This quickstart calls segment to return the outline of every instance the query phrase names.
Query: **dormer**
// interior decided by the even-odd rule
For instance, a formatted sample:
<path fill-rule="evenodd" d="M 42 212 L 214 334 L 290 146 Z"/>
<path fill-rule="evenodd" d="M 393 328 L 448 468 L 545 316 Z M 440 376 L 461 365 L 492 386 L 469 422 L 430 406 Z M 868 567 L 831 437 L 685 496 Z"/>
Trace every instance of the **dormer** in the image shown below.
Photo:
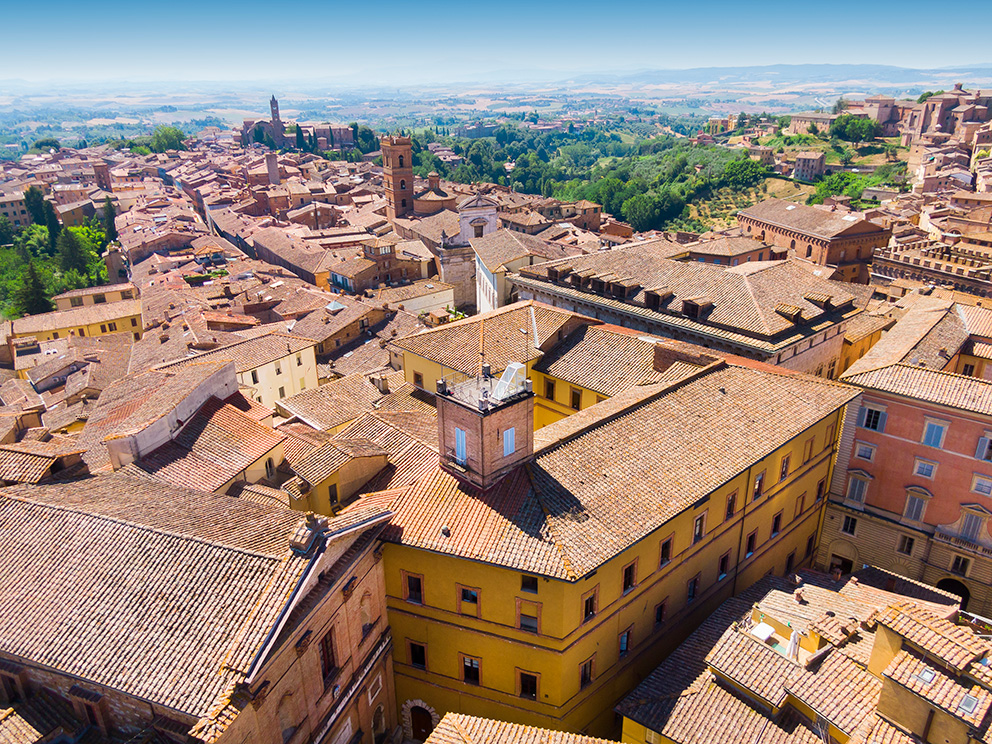
<path fill-rule="evenodd" d="M 628 278 L 621 278 L 615 280 L 610 283 L 609 291 L 616 299 L 626 300 L 632 297 L 640 288 L 640 284 L 636 279 Z"/>
<path fill-rule="evenodd" d="M 563 281 L 572 273 L 572 267 L 567 264 L 562 264 L 555 266 L 548 267 L 548 276 L 549 280 L 555 282 Z"/>
<path fill-rule="evenodd" d="M 481 490 L 489 489 L 516 467 L 529 460 L 533 453 L 533 431 L 534 397 L 524 364 L 511 363 L 498 379 L 490 374 L 486 364 L 480 376 L 438 381 L 436 401 L 439 439 L 440 466 L 458 479 Z"/>
<path fill-rule="evenodd" d="M 811 292 L 804 295 L 804 299 L 825 311 L 832 309 L 832 296 L 822 293 Z"/>
<path fill-rule="evenodd" d="M 799 323 L 802 319 L 802 308 L 785 303 L 779 303 L 774 311 L 794 324 Z"/>
<path fill-rule="evenodd" d="M 685 317 L 698 320 L 711 310 L 713 306 L 713 302 L 705 297 L 695 297 L 691 298 L 687 298 L 682 301 L 682 313 Z"/>
<path fill-rule="evenodd" d="M 645 305 L 650 309 L 657 310 L 668 303 L 673 298 L 674 294 L 667 286 L 663 286 L 645 290 Z"/>

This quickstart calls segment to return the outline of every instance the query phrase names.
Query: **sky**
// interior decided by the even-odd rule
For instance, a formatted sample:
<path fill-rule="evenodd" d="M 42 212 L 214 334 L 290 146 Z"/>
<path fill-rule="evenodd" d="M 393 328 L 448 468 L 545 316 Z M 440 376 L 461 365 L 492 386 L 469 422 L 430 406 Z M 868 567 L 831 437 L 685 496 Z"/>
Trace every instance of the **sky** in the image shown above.
<path fill-rule="evenodd" d="M 841 0 L 818 4 L 801 0 L 727 1 L 540 0 L 428 1 L 291 0 L 287 2 L 178 0 L 162 3 L 110 0 L 95 4 L 49 0 L 39 16 L 39 6 L 19 1 L 4 10 L 5 37 L 0 49 L 0 80 L 58 81 L 105 80 L 217 81 L 311 79 L 404 84 L 454 82 L 476 79 L 555 79 L 591 72 L 806 63 L 863 63 L 925 68 L 992 63 L 992 51 L 983 43 L 934 42 L 932 20 L 936 5 L 918 0 L 902 0 L 896 4 Z M 988 0 L 961 0 L 954 5 L 954 18 L 985 17 Z"/>

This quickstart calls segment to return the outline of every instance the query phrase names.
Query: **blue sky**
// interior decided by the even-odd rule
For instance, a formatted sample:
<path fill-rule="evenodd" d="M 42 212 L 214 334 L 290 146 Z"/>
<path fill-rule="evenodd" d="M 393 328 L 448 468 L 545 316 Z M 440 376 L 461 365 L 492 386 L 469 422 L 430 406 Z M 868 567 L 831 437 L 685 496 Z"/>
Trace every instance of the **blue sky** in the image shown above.
<path fill-rule="evenodd" d="M 15 2 L 3 12 L 8 33 L 0 49 L 0 79 L 254 80 L 314 78 L 406 83 L 456 81 L 493 73 L 542 78 L 592 71 L 804 63 L 874 63 L 913 67 L 941 67 L 992 62 L 992 55 L 978 38 L 933 40 L 935 4 L 914 0 L 883 4 L 837 0 L 827 3 L 775 0 L 761 2 L 586 0 L 510 0 L 421 2 L 313 0 L 219 2 L 182 0 L 159 3 L 107 0 L 96 5 L 54 0 L 41 5 Z M 956 19 L 986 16 L 988 0 L 962 0 L 953 6 L 952 26 L 961 28 Z"/>

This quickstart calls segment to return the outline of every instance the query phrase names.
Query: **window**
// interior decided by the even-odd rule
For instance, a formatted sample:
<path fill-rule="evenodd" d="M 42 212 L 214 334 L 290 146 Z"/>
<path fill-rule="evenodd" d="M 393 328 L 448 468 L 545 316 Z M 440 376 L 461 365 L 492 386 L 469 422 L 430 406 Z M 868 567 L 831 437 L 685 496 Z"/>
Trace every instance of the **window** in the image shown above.
<path fill-rule="evenodd" d="M 977 542 L 980 534 L 984 525 L 984 519 L 979 515 L 969 512 L 965 512 L 962 519 L 961 536 L 965 539 L 971 542 Z"/>
<path fill-rule="evenodd" d="M 951 572 L 962 576 L 966 575 L 970 565 L 969 559 L 959 556 L 954 556 L 950 570 Z"/>
<path fill-rule="evenodd" d="M 99 293 L 101 294 L 95 294 L 93 300 L 94 298 L 94 304 L 102 304 L 106 303 L 106 298 L 105 294 Z"/>
<path fill-rule="evenodd" d="M 54 331 L 56 332 L 53 332 L 53 339 L 58 339 L 60 335 L 58 331 Z"/>
<path fill-rule="evenodd" d="M 975 368 L 975 364 L 964 364 L 962 368 L 961 374 L 967 376 L 974 376 Z"/>
<path fill-rule="evenodd" d="M 825 487 L 825 479 L 821 479 L 817 484 L 816 497 L 816 502 L 821 501 L 824 495 Z"/>
<path fill-rule="evenodd" d="M 992 496 L 992 479 L 976 475 L 974 479 L 972 490 L 975 492 L 988 496 Z"/>
<path fill-rule="evenodd" d="M 594 657 L 584 662 L 580 667 L 580 688 L 584 688 L 591 684 L 594 678 Z"/>
<path fill-rule="evenodd" d="M 583 622 L 587 621 L 596 615 L 598 603 L 598 587 L 583 597 Z"/>
<path fill-rule="evenodd" d="M 718 580 L 725 578 L 729 569 L 730 554 L 729 551 L 720 557 L 718 568 Z"/>
<path fill-rule="evenodd" d="M 570 393 L 570 403 L 571 407 L 575 410 L 580 410 L 581 404 L 581 390 L 573 387 Z"/>
<path fill-rule="evenodd" d="M 921 521 L 926 504 L 926 500 L 920 496 L 911 493 L 907 497 L 903 515 L 905 519 L 912 521 Z"/>
<path fill-rule="evenodd" d="M 474 237 L 479 238 L 483 237 L 485 225 L 474 225 Z"/>
<path fill-rule="evenodd" d="M 523 672 L 518 670 L 518 681 L 519 697 L 532 700 L 537 700 L 538 696 L 538 676 L 534 674 Z"/>
<path fill-rule="evenodd" d="M 755 530 L 748 535 L 746 539 L 746 552 L 745 557 L 747 558 L 753 555 L 755 551 L 756 547 L 756 535 L 757 531 Z"/>
<path fill-rule="evenodd" d="M 906 535 L 902 535 L 898 541 L 897 552 L 906 555 L 912 555 L 913 549 L 915 545 L 915 538 Z"/>
<path fill-rule="evenodd" d="M 812 437 L 806 441 L 804 445 L 803 456 L 803 464 L 807 463 L 812 457 L 813 450 L 814 446 L 814 438 Z"/>
<path fill-rule="evenodd" d="M 400 190 L 406 190 L 406 184 L 405 179 L 401 179 L 400 184 Z"/>
<path fill-rule="evenodd" d="M 925 425 L 924 433 L 923 444 L 930 447 L 941 448 L 947 428 L 946 424 L 931 421 L 928 421 Z"/>
<path fill-rule="evenodd" d="M 727 499 L 726 513 L 725 518 L 728 520 L 732 519 L 735 513 L 736 509 L 736 492 L 733 492 Z"/>
<path fill-rule="evenodd" d="M 815 533 L 809 536 L 807 541 L 805 553 L 806 558 L 810 557 L 813 553 L 815 548 Z"/>
<path fill-rule="evenodd" d="M 988 437 L 981 437 L 979 440 L 975 456 L 978 459 L 992 462 L 992 438 Z"/>
<path fill-rule="evenodd" d="M 667 599 L 664 600 L 655 607 L 655 624 L 658 625 L 664 623 L 667 615 Z"/>
<path fill-rule="evenodd" d="M 862 443 L 857 443 L 855 449 L 855 455 L 857 458 L 871 462 L 873 460 L 875 452 L 875 447 L 871 445 Z"/>
<path fill-rule="evenodd" d="M 131 318 L 130 321 L 132 327 L 136 327 L 137 325 L 137 319 L 135 318 Z"/>
<path fill-rule="evenodd" d="M 81 307 L 83 304 L 83 299 L 80 297 L 70 297 L 70 307 Z"/>
<path fill-rule="evenodd" d="M 860 504 L 864 503 L 867 486 L 867 481 L 862 478 L 852 476 L 849 478 L 847 496 L 847 500 Z"/>
<path fill-rule="evenodd" d="M 697 516 L 694 521 L 693 534 L 693 545 L 701 541 L 705 535 L 705 512 L 704 514 Z"/>
<path fill-rule="evenodd" d="M 804 511 L 806 493 L 803 493 L 797 498 L 796 503 L 794 515 L 794 519 L 798 519 Z"/>
<path fill-rule="evenodd" d="M 932 479 L 934 475 L 936 467 L 936 463 L 932 461 L 916 458 L 914 466 L 914 474 L 925 478 Z"/>
<path fill-rule="evenodd" d="M 518 625 L 519 629 L 536 634 L 540 632 L 539 627 L 539 617 L 536 608 L 529 604 L 527 605 L 521 605 L 519 615 Z"/>
<path fill-rule="evenodd" d="M 410 602 L 418 604 L 423 604 L 423 576 L 412 574 L 405 574 L 405 599 Z"/>
<path fill-rule="evenodd" d="M 765 474 L 763 470 L 762 472 L 756 475 L 755 480 L 753 492 L 753 500 L 759 499 L 763 494 L 763 483 Z"/>
<path fill-rule="evenodd" d="M 270 457 L 266 459 L 265 466 L 266 474 L 267 478 L 271 479 L 275 477 L 276 471 L 276 467 L 273 458 Z"/>
<path fill-rule="evenodd" d="M 785 569 L 785 573 L 788 574 L 792 571 L 794 567 L 796 554 L 794 550 L 788 554 Z"/>
<path fill-rule="evenodd" d="M 280 399 L 285 398 L 285 388 L 281 386 L 278 390 L 278 395 Z"/>
<path fill-rule="evenodd" d="M 632 590 L 636 585 L 636 561 L 624 567 L 622 578 L 622 590 L 624 594 Z"/>
<path fill-rule="evenodd" d="M 479 590 L 475 588 L 460 586 L 458 588 L 458 611 L 463 614 L 469 614 L 477 617 L 479 614 Z"/>
<path fill-rule="evenodd" d="M 301 354 L 297 354 L 296 357 L 296 362 L 297 366 L 302 366 L 302 358 Z"/>
<path fill-rule="evenodd" d="M 427 669 L 426 656 L 426 646 L 422 644 L 413 642 L 408 642 L 409 652 L 409 657 L 410 665 L 417 668 L 423 669 Z"/>
<path fill-rule="evenodd" d="M 698 574 L 687 582 L 687 603 L 690 603 L 694 601 L 698 595 L 700 579 Z"/>
<path fill-rule="evenodd" d="M 334 678 L 338 671 L 334 647 L 333 629 L 324 634 L 319 645 L 321 664 L 321 669 L 325 687 L 326 688 Z"/>
<path fill-rule="evenodd" d="M 258 384 L 259 380 L 259 378 L 257 370 L 251 370 L 251 379 L 253 384 Z"/>
<path fill-rule="evenodd" d="M 464 682 L 468 684 L 477 685 L 481 685 L 481 660 L 473 657 L 462 656 L 462 677 Z"/>
<path fill-rule="evenodd" d="M 398 167 L 400 168 L 404 167 L 404 156 L 399 154 L 398 159 Z"/>
<path fill-rule="evenodd" d="M 455 428 L 455 459 L 458 464 L 465 465 L 467 461 L 466 448 L 466 432 L 459 428 Z"/>
<path fill-rule="evenodd" d="M 555 381 L 550 379 L 545 379 L 545 388 L 544 386 L 545 397 L 550 400 L 554 400 L 555 394 Z"/>
<path fill-rule="evenodd" d="M 771 532 L 772 537 L 777 536 L 781 531 L 782 515 L 781 511 L 773 516 Z"/>
<path fill-rule="evenodd" d="M 630 649 L 631 638 L 632 630 L 629 628 L 618 635 L 618 654 L 619 658 L 625 657 L 628 653 Z"/>
<path fill-rule="evenodd" d="M 276 375 L 280 375 L 282 374 L 281 365 L 277 362 L 275 365 L 275 373 Z"/>
<path fill-rule="evenodd" d="M 100 327 L 101 333 L 105 333 L 107 332 L 107 328 L 105 324 L 102 324 Z"/>
<path fill-rule="evenodd" d="M 538 577 L 524 575 L 521 578 L 521 591 L 535 594 L 538 593 Z"/>
<path fill-rule="evenodd" d="M 883 433 L 885 428 L 886 414 L 884 410 L 867 406 L 863 406 L 859 412 L 859 416 L 858 425 L 867 429 Z"/>
<path fill-rule="evenodd" d="M 414 372 L 413 377 L 413 381 L 415 386 L 422 389 L 424 385 L 424 381 L 423 374 L 418 372 Z"/>
<path fill-rule="evenodd" d="M 857 519 L 850 516 L 844 516 L 841 532 L 853 536 L 855 532 L 857 524 Z"/>
<path fill-rule="evenodd" d="M 12 705 L 21 701 L 21 691 L 16 678 L 5 674 L 0 674 L 0 692 L 2 692 L 3 698 L 2 702 Z"/>
<path fill-rule="evenodd" d="M 784 480 L 787 478 L 789 471 L 790 457 L 788 455 L 782 458 L 780 469 L 780 480 Z"/>
<path fill-rule="evenodd" d="M 507 457 L 511 455 L 515 452 L 515 427 L 510 427 L 503 432 L 503 456 Z"/>
<path fill-rule="evenodd" d="M 673 541 L 674 537 L 669 537 L 661 543 L 659 568 L 668 564 L 672 560 Z"/>

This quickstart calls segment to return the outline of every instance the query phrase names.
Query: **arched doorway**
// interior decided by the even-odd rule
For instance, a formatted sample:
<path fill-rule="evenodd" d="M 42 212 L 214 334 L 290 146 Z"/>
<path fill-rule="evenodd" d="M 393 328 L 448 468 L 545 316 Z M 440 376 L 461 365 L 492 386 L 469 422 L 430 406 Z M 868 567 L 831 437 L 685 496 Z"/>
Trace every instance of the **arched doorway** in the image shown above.
<path fill-rule="evenodd" d="M 961 597 L 961 609 L 966 611 L 970 596 L 970 592 L 966 586 L 961 582 L 955 579 L 949 578 L 941 579 L 937 584 L 937 588 Z"/>
<path fill-rule="evenodd" d="M 419 706 L 413 706 L 410 710 L 411 718 L 412 738 L 416 741 L 424 742 L 433 730 L 433 719 L 429 710 Z"/>

